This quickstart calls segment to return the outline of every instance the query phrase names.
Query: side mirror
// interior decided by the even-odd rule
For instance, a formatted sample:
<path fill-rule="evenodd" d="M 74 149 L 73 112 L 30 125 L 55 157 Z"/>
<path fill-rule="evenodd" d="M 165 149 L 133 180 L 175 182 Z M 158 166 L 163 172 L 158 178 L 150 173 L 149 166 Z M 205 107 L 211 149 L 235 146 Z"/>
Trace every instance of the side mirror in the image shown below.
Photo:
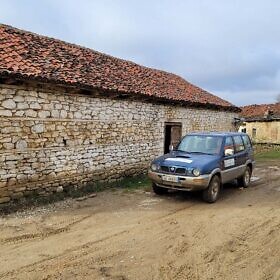
<path fill-rule="evenodd" d="M 232 156 L 234 154 L 234 150 L 229 148 L 224 150 L 226 151 L 224 152 L 225 156 Z"/>
<path fill-rule="evenodd" d="M 171 146 L 170 144 L 169 149 L 170 152 L 174 150 L 174 148 L 172 144 Z"/>

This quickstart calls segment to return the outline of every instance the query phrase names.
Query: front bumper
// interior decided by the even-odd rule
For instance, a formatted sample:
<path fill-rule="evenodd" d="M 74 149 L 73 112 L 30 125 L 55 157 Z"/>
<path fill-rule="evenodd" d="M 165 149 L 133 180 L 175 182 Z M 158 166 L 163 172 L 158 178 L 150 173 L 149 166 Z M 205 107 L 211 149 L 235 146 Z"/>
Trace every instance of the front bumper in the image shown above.
<path fill-rule="evenodd" d="M 193 191 L 206 189 L 208 186 L 211 178 L 210 174 L 205 175 L 201 175 L 197 177 L 184 176 L 178 175 L 171 175 L 178 177 L 178 182 L 174 182 L 164 181 L 162 179 L 162 175 L 167 175 L 168 174 L 158 172 L 156 172 L 149 170 L 148 173 L 148 177 L 157 185 L 161 187 L 172 189 L 182 190 L 189 191 Z"/>

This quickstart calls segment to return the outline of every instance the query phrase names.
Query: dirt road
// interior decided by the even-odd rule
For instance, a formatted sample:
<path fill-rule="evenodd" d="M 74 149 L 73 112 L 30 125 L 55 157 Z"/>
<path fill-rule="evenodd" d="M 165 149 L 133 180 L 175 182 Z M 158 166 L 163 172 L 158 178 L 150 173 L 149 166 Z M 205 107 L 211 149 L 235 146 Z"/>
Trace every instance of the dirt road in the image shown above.
<path fill-rule="evenodd" d="M 161 197 L 142 190 L 133 191 L 121 190 L 100 192 L 96 197 L 81 201 L 71 199 L 48 206 L 13 214 L 0 218 L 0 279 L 113 279 L 117 280 L 132 279 L 147 280 L 156 279 L 160 280 L 211 279 L 280 279 L 280 163 L 274 163 L 259 165 L 254 174 L 260 178 L 247 189 L 240 189 L 233 185 L 225 187 L 221 199 L 215 204 L 207 204 L 201 201 L 199 195 L 191 194 L 174 193 Z"/>

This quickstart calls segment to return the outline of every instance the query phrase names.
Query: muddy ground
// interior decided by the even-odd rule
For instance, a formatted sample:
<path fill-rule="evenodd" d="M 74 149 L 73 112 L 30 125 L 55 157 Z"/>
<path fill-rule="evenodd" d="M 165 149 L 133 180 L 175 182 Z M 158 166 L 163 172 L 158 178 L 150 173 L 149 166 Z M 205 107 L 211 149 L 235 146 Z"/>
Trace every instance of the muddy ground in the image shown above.
<path fill-rule="evenodd" d="M 159 197 L 150 192 L 139 190 L 130 191 L 126 190 L 108 191 L 101 192 L 95 197 L 80 201 L 70 199 L 51 205 L 12 214 L 0 218 L 0 279 L 122 279 L 152 280 L 183 279 L 280 279 L 280 162 L 266 162 L 258 165 L 254 175 L 260 178 L 247 189 L 240 189 L 234 185 L 226 186 L 219 201 L 213 205 L 202 202 L 199 195 L 193 194 L 172 193 L 163 197 Z"/>

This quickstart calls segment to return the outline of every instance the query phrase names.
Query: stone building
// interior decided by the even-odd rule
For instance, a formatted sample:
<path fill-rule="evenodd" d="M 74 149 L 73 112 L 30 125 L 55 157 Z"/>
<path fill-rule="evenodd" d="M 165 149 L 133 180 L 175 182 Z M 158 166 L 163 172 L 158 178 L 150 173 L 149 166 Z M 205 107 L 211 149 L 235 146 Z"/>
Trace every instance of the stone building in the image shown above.
<path fill-rule="evenodd" d="M 280 144 L 280 103 L 275 103 L 277 104 L 273 104 L 251 105 L 242 107 L 241 115 L 244 119 L 244 121 L 238 130 L 248 133 L 251 137 L 255 143 Z"/>
<path fill-rule="evenodd" d="M 141 66 L 134 63 L 109 56 L 83 47 L 20 30 L 4 25 L 0 26 L 0 204 L 33 193 L 46 195 L 67 186 L 80 185 L 92 181 L 115 180 L 127 175 L 132 175 L 142 172 L 148 167 L 150 160 L 168 150 L 169 144 L 176 144 L 181 136 L 189 131 L 206 130 L 227 131 L 235 129 L 233 122 L 240 110 L 228 102 L 189 83 L 179 76 L 162 71 Z"/>

